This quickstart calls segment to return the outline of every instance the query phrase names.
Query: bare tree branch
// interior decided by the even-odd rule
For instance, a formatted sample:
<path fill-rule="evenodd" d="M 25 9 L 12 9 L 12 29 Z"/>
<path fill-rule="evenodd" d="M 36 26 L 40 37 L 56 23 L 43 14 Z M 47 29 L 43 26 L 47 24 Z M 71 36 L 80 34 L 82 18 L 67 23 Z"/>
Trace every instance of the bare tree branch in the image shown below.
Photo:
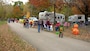
<path fill-rule="evenodd" d="M 85 14 L 85 13 L 82 9 L 81 7 L 80 9 L 80 6 L 76 4 L 75 3 L 76 8 L 82 13 Z"/>

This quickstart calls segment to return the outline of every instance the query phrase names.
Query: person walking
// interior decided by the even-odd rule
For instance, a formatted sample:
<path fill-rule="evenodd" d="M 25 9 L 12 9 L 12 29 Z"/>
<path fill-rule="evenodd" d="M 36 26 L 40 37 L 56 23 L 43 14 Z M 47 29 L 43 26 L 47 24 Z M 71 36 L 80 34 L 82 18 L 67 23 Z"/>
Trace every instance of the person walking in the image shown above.
<path fill-rule="evenodd" d="M 26 21 L 25 23 L 25 18 L 23 21 L 23 27 L 25 27 Z"/>
<path fill-rule="evenodd" d="M 40 18 L 38 21 L 38 31 L 40 34 L 40 29 L 42 28 L 40 28 L 42 23 L 41 22 Z"/>
<path fill-rule="evenodd" d="M 60 25 L 59 30 L 59 39 L 60 37 L 63 38 L 63 36 L 64 26 L 62 25 Z"/>
<path fill-rule="evenodd" d="M 30 27 L 32 27 L 32 23 L 33 24 L 31 19 L 30 23 Z"/>
<path fill-rule="evenodd" d="M 55 31 L 59 31 L 60 22 L 58 20 L 55 26 Z"/>
<path fill-rule="evenodd" d="M 44 22 L 45 21 L 41 20 L 41 28 L 43 31 L 44 27 Z"/>
<path fill-rule="evenodd" d="M 47 27 L 47 30 L 50 31 L 50 24 L 51 26 L 49 18 L 46 23 Z"/>
<path fill-rule="evenodd" d="M 7 21 L 8 21 L 9 24 L 10 22 L 10 18 L 9 17 Z"/>
<path fill-rule="evenodd" d="M 29 28 L 29 21 L 26 17 L 26 28 Z"/>

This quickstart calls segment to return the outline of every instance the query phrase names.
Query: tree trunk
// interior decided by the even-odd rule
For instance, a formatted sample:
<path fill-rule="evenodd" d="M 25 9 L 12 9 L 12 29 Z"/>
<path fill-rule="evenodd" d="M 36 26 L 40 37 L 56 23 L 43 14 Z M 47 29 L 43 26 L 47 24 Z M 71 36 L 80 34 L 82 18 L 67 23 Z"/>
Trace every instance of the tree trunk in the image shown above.
<path fill-rule="evenodd" d="M 89 8 L 88 10 L 89 7 L 86 3 L 85 5 L 85 24 L 88 25 L 88 12 Z"/>
<path fill-rule="evenodd" d="M 88 25 L 88 14 L 85 14 L 85 25 Z"/>
<path fill-rule="evenodd" d="M 88 14 L 85 14 L 85 21 L 88 21 Z"/>

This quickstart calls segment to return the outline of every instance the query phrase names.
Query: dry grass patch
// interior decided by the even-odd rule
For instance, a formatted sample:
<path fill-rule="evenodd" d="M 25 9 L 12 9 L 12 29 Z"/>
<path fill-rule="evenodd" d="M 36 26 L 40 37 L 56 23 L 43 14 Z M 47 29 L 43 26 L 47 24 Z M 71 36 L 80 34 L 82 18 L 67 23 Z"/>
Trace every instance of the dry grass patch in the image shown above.
<path fill-rule="evenodd" d="M 33 46 L 27 43 L 21 39 L 20 40 L 19 35 L 18 37 L 15 33 L 10 30 L 7 24 L 4 24 L 0 26 L 0 51 L 36 51 L 36 49 L 32 47 Z"/>

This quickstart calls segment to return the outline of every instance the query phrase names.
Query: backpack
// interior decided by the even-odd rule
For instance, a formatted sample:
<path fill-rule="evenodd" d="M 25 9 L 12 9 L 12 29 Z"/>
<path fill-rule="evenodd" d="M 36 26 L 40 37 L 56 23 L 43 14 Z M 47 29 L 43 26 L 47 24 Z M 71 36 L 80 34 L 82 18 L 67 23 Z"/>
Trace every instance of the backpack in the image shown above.
<path fill-rule="evenodd" d="M 60 26 L 59 29 L 60 33 L 61 32 L 65 29 L 64 28 Z"/>

